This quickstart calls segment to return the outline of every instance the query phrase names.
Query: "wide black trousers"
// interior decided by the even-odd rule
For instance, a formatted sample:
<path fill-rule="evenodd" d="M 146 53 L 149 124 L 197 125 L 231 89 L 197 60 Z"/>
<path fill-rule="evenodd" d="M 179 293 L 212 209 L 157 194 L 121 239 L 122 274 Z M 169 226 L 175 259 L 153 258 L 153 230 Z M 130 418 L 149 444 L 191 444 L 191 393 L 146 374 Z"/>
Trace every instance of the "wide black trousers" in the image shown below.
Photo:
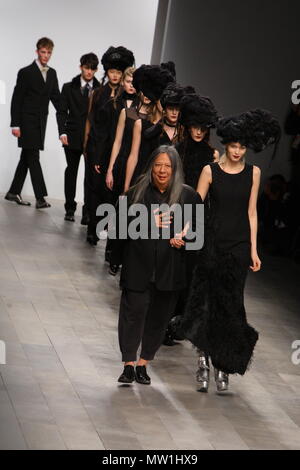
<path fill-rule="evenodd" d="M 77 206 L 75 199 L 76 193 L 76 187 L 78 171 L 81 155 L 83 154 L 82 150 L 78 149 L 72 149 L 65 147 L 64 148 L 67 164 L 65 171 L 64 189 L 65 191 L 65 207 L 66 211 L 75 211 Z M 84 200 L 83 213 L 88 212 L 87 209 L 88 204 L 87 201 L 87 162 L 85 157 L 84 160 L 85 165 L 84 182 Z"/>
<path fill-rule="evenodd" d="M 15 173 L 9 192 L 16 194 L 21 194 L 24 183 L 29 169 L 33 188 L 36 199 L 40 199 L 47 195 L 47 191 L 39 159 L 39 149 L 22 149 L 19 162 L 17 167 Z"/>
<path fill-rule="evenodd" d="M 123 289 L 120 303 L 119 320 L 119 324 L 118 328 L 120 349 L 122 354 L 122 361 L 127 362 L 131 362 L 136 360 L 138 347 L 142 344 L 140 358 L 151 361 L 162 343 L 169 320 L 173 312 L 177 301 L 178 293 L 175 291 L 161 291 L 156 288 L 154 284 L 151 284 L 148 289 L 143 292 L 138 292 L 127 289 Z"/>

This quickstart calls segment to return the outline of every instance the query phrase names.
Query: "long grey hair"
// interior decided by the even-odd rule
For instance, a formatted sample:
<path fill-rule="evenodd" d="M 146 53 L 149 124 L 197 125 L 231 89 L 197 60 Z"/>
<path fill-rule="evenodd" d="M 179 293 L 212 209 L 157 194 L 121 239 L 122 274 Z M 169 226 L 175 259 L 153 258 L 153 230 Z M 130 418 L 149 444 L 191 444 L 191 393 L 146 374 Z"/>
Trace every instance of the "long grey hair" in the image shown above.
<path fill-rule="evenodd" d="M 139 178 L 136 183 L 132 188 L 132 194 L 131 203 L 143 203 L 144 199 L 145 193 L 150 183 L 152 183 L 152 170 L 157 156 L 163 153 L 167 154 L 170 160 L 172 169 L 172 173 L 168 188 L 166 190 L 166 203 L 170 205 L 179 202 L 183 187 L 184 181 L 183 169 L 181 159 L 177 151 L 174 146 L 162 145 L 153 151 L 150 157 L 146 168 L 143 174 Z"/>

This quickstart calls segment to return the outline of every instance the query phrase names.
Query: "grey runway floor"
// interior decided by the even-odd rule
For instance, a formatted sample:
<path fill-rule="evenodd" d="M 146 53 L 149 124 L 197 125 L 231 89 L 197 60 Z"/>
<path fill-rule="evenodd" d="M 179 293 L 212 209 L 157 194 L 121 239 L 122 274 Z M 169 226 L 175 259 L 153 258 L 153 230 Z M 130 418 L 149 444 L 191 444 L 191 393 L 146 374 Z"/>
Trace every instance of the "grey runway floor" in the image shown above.
<path fill-rule="evenodd" d="M 85 243 L 85 228 L 81 226 L 79 214 L 75 223 L 64 222 L 63 202 L 52 201 L 52 208 L 44 211 L 7 202 L 0 197 L 0 339 L 6 343 L 7 363 L 0 366 L 0 449 L 283 449 L 300 449 L 300 366 L 292 363 L 292 341 L 300 339 L 299 278 L 300 267 L 283 258 L 267 258 L 262 272 L 249 275 L 246 292 L 246 304 L 249 322 L 261 333 L 251 370 L 243 377 L 235 376 L 230 379 L 230 391 L 225 395 L 217 395 L 213 381 L 208 394 L 198 393 L 194 379 L 197 357 L 190 344 L 184 342 L 172 347 L 163 346 L 149 369 L 152 380 L 152 386 L 135 385 L 124 388 L 116 383 L 122 369 L 117 340 L 117 321 L 119 297 L 118 279 L 108 275 L 103 255 L 105 242 L 100 242 L 96 249 Z"/>

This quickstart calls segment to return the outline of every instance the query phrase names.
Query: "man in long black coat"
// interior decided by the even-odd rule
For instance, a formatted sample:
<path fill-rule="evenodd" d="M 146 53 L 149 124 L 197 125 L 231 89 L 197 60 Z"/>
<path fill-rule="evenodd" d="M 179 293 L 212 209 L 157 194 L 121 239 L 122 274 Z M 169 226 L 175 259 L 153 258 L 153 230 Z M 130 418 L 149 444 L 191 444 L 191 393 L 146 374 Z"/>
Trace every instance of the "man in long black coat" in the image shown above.
<path fill-rule="evenodd" d="M 123 205 L 125 198 L 119 200 L 118 213 L 109 233 L 112 240 L 111 262 L 116 265 L 122 265 L 120 284 L 122 291 L 119 314 L 119 342 L 125 369 L 117 381 L 131 384 L 133 380 L 145 384 L 150 384 L 151 380 L 146 371 L 146 364 L 153 359 L 163 340 L 168 323 L 176 305 L 179 291 L 186 287 L 186 256 L 185 249 L 201 249 L 203 242 L 203 218 L 197 210 L 203 208 L 200 196 L 193 188 L 183 184 L 183 175 L 180 158 L 174 147 L 164 145 L 157 148 L 151 155 L 145 172 L 137 183 L 126 192 L 129 210 Z M 141 343 L 141 353 L 134 373 L 134 364 L 137 358 L 137 351 Z M 189 247 L 184 239 L 189 240 Z"/>
<path fill-rule="evenodd" d="M 56 109 L 58 109 L 60 95 L 56 71 L 52 68 L 48 67 L 47 63 L 50 59 L 54 45 L 52 40 L 44 37 L 37 42 L 37 59 L 30 65 L 22 69 L 18 73 L 17 82 L 13 93 L 11 105 L 11 120 L 12 134 L 18 138 L 18 146 L 22 148 L 20 159 L 9 191 L 5 197 L 7 200 L 14 201 L 21 205 L 29 205 L 31 204 L 22 200 L 21 193 L 28 169 L 29 169 L 36 200 L 36 209 L 51 207 L 44 198 L 47 194 L 47 191 L 39 159 L 39 150 L 44 150 L 44 143 L 48 112 L 49 101 L 51 101 Z"/>
<path fill-rule="evenodd" d="M 99 61 L 97 56 L 93 53 L 89 53 L 82 56 L 80 60 L 80 66 L 81 74 L 74 77 L 72 81 L 64 84 L 62 89 L 59 109 L 57 117 L 60 139 L 64 147 L 67 163 L 67 167 L 65 171 L 65 208 L 66 212 L 65 216 L 65 220 L 74 221 L 74 214 L 76 210 L 77 204 L 75 200 L 76 190 L 76 183 L 80 158 L 83 153 L 85 128 L 89 105 L 89 97 L 94 89 L 99 88 L 100 83 L 94 76 L 97 70 Z M 84 200 L 81 224 L 87 225 L 88 221 L 87 200 L 86 165 L 86 158 L 85 160 Z"/>

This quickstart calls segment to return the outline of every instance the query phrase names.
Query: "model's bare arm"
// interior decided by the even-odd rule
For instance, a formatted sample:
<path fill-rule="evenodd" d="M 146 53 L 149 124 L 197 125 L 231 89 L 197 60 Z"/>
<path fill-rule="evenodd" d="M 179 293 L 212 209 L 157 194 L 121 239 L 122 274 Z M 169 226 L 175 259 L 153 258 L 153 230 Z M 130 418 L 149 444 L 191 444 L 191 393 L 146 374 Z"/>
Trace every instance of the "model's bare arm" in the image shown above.
<path fill-rule="evenodd" d="M 205 165 L 201 173 L 198 181 L 197 190 L 202 200 L 203 201 L 204 201 L 207 195 L 209 188 L 209 187 L 212 182 L 212 174 L 210 165 Z"/>
<path fill-rule="evenodd" d="M 253 166 L 253 180 L 249 202 L 248 211 L 249 220 L 250 224 L 251 246 L 251 254 L 252 264 L 250 267 L 251 270 L 255 272 L 260 270 L 261 266 L 261 262 L 258 256 L 257 251 L 257 201 L 258 193 L 260 182 L 260 177 L 261 173 L 259 167 Z"/>
<path fill-rule="evenodd" d="M 137 164 L 140 146 L 141 140 L 142 123 L 140 119 L 135 122 L 133 130 L 133 134 L 132 143 L 130 154 L 127 161 L 126 171 L 125 184 L 124 190 L 126 191 L 129 189 L 131 180 L 136 166 Z"/>
<path fill-rule="evenodd" d="M 109 189 L 113 189 L 113 177 L 112 173 L 114 166 L 116 160 L 120 151 L 121 146 L 124 133 L 126 118 L 126 113 L 125 109 L 122 109 L 120 113 L 114 141 L 110 158 L 109 166 L 107 171 L 106 180 L 106 184 Z"/>

